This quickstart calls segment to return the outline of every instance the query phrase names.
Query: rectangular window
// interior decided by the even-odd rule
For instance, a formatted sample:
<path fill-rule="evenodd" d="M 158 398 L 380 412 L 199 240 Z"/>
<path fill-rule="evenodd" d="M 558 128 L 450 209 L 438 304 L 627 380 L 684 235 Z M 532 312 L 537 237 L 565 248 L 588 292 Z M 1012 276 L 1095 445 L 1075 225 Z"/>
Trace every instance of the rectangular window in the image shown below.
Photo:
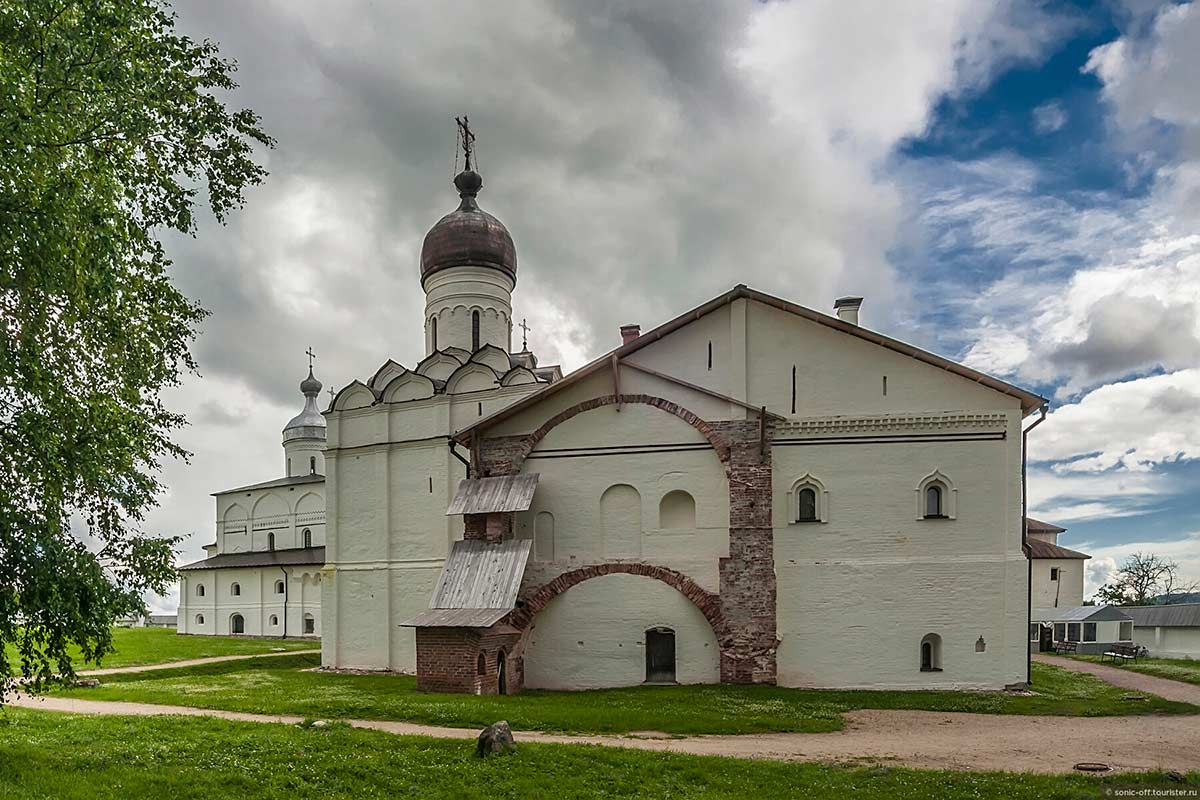
<path fill-rule="evenodd" d="M 1055 641 L 1062 641 L 1066 640 L 1066 627 L 1065 623 L 1054 623 L 1053 629 Z"/>
<path fill-rule="evenodd" d="M 1121 621 L 1119 628 L 1119 641 L 1132 641 L 1133 637 L 1133 621 Z"/>
<path fill-rule="evenodd" d="M 1077 642 L 1080 640 L 1080 623 L 1069 623 L 1067 627 L 1067 640 Z"/>
<path fill-rule="evenodd" d="M 1083 637 L 1082 641 L 1087 642 L 1096 642 L 1097 626 L 1095 622 L 1085 622 L 1083 625 Z"/>
<path fill-rule="evenodd" d="M 1050 568 L 1050 580 L 1055 581 L 1059 580 L 1059 568 Z"/>
<path fill-rule="evenodd" d="M 1029 641 L 1039 641 L 1040 637 L 1040 624 L 1036 623 L 1031 623 L 1029 627 Z"/>

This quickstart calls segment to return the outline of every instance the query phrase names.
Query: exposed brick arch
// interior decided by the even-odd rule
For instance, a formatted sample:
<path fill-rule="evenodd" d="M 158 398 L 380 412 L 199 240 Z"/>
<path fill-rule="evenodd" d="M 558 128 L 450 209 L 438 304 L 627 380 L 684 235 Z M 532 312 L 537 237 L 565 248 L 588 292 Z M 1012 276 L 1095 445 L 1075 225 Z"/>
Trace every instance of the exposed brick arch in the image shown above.
<path fill-rule="evenodd" d="M 719 644 L 723 646 L 729 638 L 730 630 L 722 614 L 719 596 L 702 588 L 693 580 L 680 572 L 664 567 L 642 563 L 613 563 L 609 562 L 580 568 L 563 573 L 535 590 L 525 598 L 522 605 L 509 618 L 510 624 L 520 629 L 526 628 L 537 614 L 555 598 L 578 584 L 590 579 L 615 574 L 624 574 L 648 577 L 665 583 L 680 592 L 699 609 L 711 626 Z"/>
<path fill-rule="evenodd" d="M 604 395 L 580 402 L 556 414 L 524 438 L 523 446 L 513 459 L 512 470 L 519 473 L 525 459 L 553 428 L 582 413 L 606 406 L 617 404 L 642 404 L 654 407 L 678 417 L 701 433 L 712 446 L 722 464 L 728 467 L 730 454 L 728 444 L 709 423 L 691 411 L 671 401 L 655 396 L 644 394 L 624 394 L 620 395 Z"/>

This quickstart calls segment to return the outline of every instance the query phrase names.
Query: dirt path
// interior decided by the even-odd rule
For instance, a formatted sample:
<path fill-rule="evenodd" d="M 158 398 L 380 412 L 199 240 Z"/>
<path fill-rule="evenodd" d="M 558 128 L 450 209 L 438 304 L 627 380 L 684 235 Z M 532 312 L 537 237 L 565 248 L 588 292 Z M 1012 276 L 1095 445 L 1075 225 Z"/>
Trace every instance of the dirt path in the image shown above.
<path fill-rule="evenodd" d="M 865 710 L 846 713 L 846 726 L 841 732 L 816 734 L 767 734 L 728 736 L 698 736 L 681 739 L 641 738 L 622 736 L 571 736 L 517 731 L 518 741 L 588 744 L 681 753 L 797 761 L 876 763 L 921 768 L 984 771 L 1071 772 L 1075 762 L 1102 761 L 1122 770 L 1174 769 L 1179 771 L 1200 770 L 1200 715 L 1095 718 L 1011 716 L 912 711 Z M 251 722 L 297 723 L 300 717 L 237 713 L 185 707 L 59 698 L 8 697 L 14 706 L 41 710 L 88 714 L 204 716 Z M 352 726 L 396 734 L 468 739 L 476 737 L 475 729 L 439 727 L 387 721 L 348 720 Z"/>
<path fill-rule="evenodd" d="M 1039 662 L 1049 664 L 1069 670 L 1091 674 L 1112 685 L 1140 692 L 1154 694 L 1169 700 L 1200 705 L 1200 685 L 1148 675 L 1119 667 L 1064 657 L 1046 656 L 1034 653 L 1033 659 Z"/>
<path fill-rule="evenodd" d="M 311 649 L 253 654 L 245 654 L 210 657 L 154 664 L 107 668 L 80 671 L 76 674 L 81 677 L 87 677 L 126 673 L 135 673 L 196 666 L 231 661 L 254 659 L 268 657 L 279 657 L 304 654 L 319 654 L 321 649 Z"/>

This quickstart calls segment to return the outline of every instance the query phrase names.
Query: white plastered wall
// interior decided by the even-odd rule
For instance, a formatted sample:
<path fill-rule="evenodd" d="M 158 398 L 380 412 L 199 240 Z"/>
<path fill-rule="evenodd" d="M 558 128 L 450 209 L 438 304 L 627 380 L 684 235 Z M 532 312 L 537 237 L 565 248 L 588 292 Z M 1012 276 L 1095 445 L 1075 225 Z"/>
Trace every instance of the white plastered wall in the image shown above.
<path fill-rule="evenodd" d="M 197 635 L 232 635 L 232 619 L 235 614 L 243 616 L 243 635 L 252 636 L 297 638 L 304 636 L 304 620 L 306 616 L 312 617 L 314 624 L 313 638 L 321 636 L 321 578 L 319 565 L 261 568 L 257 567 L 187 571 L 183 573 L 177 621 L 177 633 Z M 286 581 L 286 594 L 275 591 L 277 581 Z M 197 593 L 197 586 L 205 586 L 205 595 L 201 598 Z M 233 594 L 234 583 L 238 585 L 241 593 Z"/>
<path fill-rule="evenodd" d="M 1032 608 L 1056 608 L 1075 607 L 1083 604 L 1084 575 L 1084 559 L 1032 559 Z M 1057 581 L 1051 581 L 1051 569 L 1059 569 Z"/>
<path fill-rule="evenodd" d="M 1200 659 L 1200 627 L 1184 627 L 1134 626 L 1134 642 L 1149 649 L 1151 657 L 1161 658 Z"/>
<path fill-rule="evenodd" d="M 674 630 L 676 647 L 676 678 L 679 683 L 716 683 L 719 679 L 719 650 L 713 631 L 701 612 L 677 590 L 653 578 L 615 574 L 584 581 L 556 598 L 536 617 L 527 636 L 524 651 L 525 685 L 530 688 L 561 689 L 588 689 L 635 685 L 645 681 L 645 633 L 648 628 L 665 627 Z"/>

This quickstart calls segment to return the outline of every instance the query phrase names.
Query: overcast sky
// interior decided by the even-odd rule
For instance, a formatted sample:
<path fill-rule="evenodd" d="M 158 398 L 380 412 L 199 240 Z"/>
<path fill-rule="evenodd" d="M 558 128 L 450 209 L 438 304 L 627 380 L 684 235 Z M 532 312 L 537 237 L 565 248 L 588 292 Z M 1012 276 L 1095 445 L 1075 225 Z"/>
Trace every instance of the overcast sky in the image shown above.
<path fill-rule="evenodd" d="M 190 534 L 179 560 L 194 560 L 215 536 L 211 492 L 282 475 L 281 426 L 300 409 L 307 346 L 317 350 L 317 375 L 328 387 L 367 377 L 388 357 L 412 365 L 423 353 L 418 257 L 423 232 L 456 204 L 454 115 L 468 114 L 477 133 L 484 206 L 512 230 L 521 263 L 514 313 L 529 320 L 531 349 L 568 370 L 615 345 L 619 323 L 656 324 L 741 282 L 826 312 L 839 294 L 864 294 L 863 323 L 1053 397 L 1051 418 L 1031 436 L 1031 514 L 1069 527 L 1061 542 L 1090 552 L 1089 592 L 1125 554 L 1139 548 L 1171 555 L 1200 577 L 1200 279 L 1200 9 L 1191 4 L 986 2 L 591 2 L 419 3 L 190 0 L 176 3 L 183 32 L 216 40 L 239 67 L 235 105 L 255 108 L 279 147 L 262 155 L 272 175 L 225 228 L 205 223 L 195 239 L 169 239 L 178 285 L 212 312 L 194 349 L 202 370 L 169 398 L 193 423 L 178 437 L 194 458 L 166 466 L 167 494 L 149 523 L 164 534 Z M 173 611 L 173 595 L 152 604 Z"/>

